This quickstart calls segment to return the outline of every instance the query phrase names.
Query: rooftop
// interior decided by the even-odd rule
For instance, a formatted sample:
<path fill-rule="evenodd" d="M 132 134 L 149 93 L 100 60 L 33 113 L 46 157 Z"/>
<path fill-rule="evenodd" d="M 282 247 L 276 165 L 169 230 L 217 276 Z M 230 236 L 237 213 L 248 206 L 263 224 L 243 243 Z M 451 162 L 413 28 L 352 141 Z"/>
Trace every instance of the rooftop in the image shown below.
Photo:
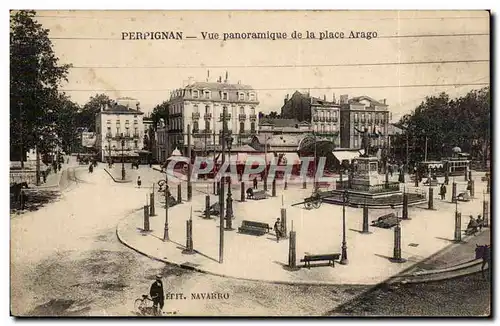
<path fill-rule="evenodd" d="M 254 90 L 252 86 L 241 84 L 210 82 L 193 82 L 195 83 L 189 85 L 184 88 L 187 89 L 196 89 L 203 90 L 201 89 L 216 90 Z"/>

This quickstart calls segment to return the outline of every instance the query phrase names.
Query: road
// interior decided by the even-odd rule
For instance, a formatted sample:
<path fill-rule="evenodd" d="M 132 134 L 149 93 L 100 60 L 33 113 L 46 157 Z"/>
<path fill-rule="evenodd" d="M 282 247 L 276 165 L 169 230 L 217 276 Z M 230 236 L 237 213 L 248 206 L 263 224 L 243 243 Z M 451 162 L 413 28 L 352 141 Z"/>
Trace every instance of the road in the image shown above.
<path fill-rule="evenodd" d="M 319 315 L 354 297 L 364 290 L 365 286 L 298 286 L 270 284 L 229 279 L 189 271 L 154 261 L 123 246 L 116 238 L 115 229 L 118 221 L 143 205 L 149 189 L 137 189 L 134 184 L 115 184 L 100 166 L 91 175 L 84 167 L 67 174 L 76 180 L 63 191 L 59 200 L 38 210 L 11 217 L 11 313 L 18 316 L 121 316 L 134 315 L 133 303 L 136 298 L 147 293 L 156 274 L 163 274 L 165 292 L 183 293 L 188 299 L 167 301 L 164 311 L 177 311 L 181 315 L 243 315 L 251 313 L 258 315 Z M 191 293 L 215 293 L 229 293 L 229 298 L 221 300 L 191 300 Z"/>

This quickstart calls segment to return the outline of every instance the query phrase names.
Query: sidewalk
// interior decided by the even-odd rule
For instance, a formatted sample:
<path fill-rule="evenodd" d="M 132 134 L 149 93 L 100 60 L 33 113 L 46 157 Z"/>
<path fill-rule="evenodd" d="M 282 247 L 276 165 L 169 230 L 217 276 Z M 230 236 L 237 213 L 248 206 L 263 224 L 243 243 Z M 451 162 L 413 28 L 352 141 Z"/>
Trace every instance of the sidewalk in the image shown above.
<path fill-rule="evenodd" d="M 117 235 L 121 242 L 139 252 L 159 260 L 213 274 L 241 279 L 256 280 L 280 283 L 325 284 L 376 284 L 413 266 L 449 245 L 453 237 L 455 205 L 447 201 L 435 200 L 435 210 L 428 210 L 421 207 L 409 207 L 410 220 L 402 221 L 402 254 L 408 261 L 402 264 L 390 263 L 389 258 L 393 256 L 394 231 L 390 229 L 370 228 L 371 235 L 360 234 L 362 223 L 362 209 L 346 207 L 346 235 L 349 265 L 335 263 L 335 267 L 322 267 L 302 268 L 298 271 L 290 271 L 283 267 L 288 263 L 288 239 L 277 243 L 273 232 L 260 237 L 236 233 L 243 220 L 261 221 L 273 225 L 276 218 L 280 216 L 281 194 L 284 194 L 289 232 L 292 225 L 297 234 L 297 264 L 301 266 L 300 259 L 306 254 L 340 253 L 342 240 L 342 206 L 324 204 L 317 210 L 304 210 L 303 206 L 289 207 L 294 203 L 299 202 L 311 194 L 311 189 L 290 188 L 286 191 L 278 187 L 276 197 L 260 201 L 239 202 L 239 187 L 233 187 L 234 231 L 224 231 L 224 264 L 219 264 L 219 219 L 206 220 L 200 217 L 205 205 L 203 194 L 194 191 L 192 202 L 174 206 L 169 211 L 169 226 L 170 242 L 163 242 L 165 215 L 164 206 L 156 204 L 156 216 L 150 218 L 151 232 L 142 232 L 143 216 L 141 211 L 126 217 L 117 225 Z M 459 209 L 462 213 L 462 229 L 466 228 L 469 214 L 478 215 L 482 209 L 482 196 L 469 202 L 459 204 Z M 191 206 L 193 213 L 193 241 L 196 254 L 186 255 L 182 253 L 186 240 L 186 221 L 189 217 Z M 387 208 L 369 211 L 371 221 L 391 210 Z M 476 194 L 481 192 L 482 184 L 476 183 Z M 217 200 L 211 195 L 211 204 Z"/>

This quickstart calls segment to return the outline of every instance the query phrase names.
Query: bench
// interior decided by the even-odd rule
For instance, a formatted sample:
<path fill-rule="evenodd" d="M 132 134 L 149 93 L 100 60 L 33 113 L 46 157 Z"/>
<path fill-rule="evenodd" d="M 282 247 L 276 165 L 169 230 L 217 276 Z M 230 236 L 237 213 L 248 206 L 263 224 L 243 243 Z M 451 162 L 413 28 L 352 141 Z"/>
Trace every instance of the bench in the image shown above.
<path fill-rule="evenodd" d="M 394 213 L 390 213 L 381 216 L 372 222 L 372 226 L 388 229 L 398 224 L 398 219 L 395 215 Z"/>
<path fill-rule="evenodd" d="M 263 235 L 269 232 L 271 228 L 269 224 L 261 222 L 252 221 L 244 220 L 242 223 L 241 227 L 238 228 L 238 232 L 241 233 L 249 234 L 259 236 Z"/>
<path fill-rule="evenodd" d="M 330 254 L 310 255 L 305 255 L 303 259 L 300 261 L 305 263 L 304 266 L 308 268 L 310 268 L 310 263 L 311 261 L 315 262 L 322 261 L 328 261 L 328 264 L 332 263 L 332 267 L 334 267 L 335 266 L 334 261 L 339 259 L 340 258 L 340 254 L 338 253 L 334 253 L 336 254 Z"/>
<path fill-rule="evenodd" d="M 470 195 L 466 192 L 462 192 L 457 195 L 457 200 L 461 201 L 466 202 L 470 201 L 471 199 Z"/>
<path fill-rule="evenodd" d="M 257 200 L 267 199 L 268 197 L 267 193 L 263 190 L 259 191 L 255 191 L 253 194 L 253 195 L 252 199 Z"/>

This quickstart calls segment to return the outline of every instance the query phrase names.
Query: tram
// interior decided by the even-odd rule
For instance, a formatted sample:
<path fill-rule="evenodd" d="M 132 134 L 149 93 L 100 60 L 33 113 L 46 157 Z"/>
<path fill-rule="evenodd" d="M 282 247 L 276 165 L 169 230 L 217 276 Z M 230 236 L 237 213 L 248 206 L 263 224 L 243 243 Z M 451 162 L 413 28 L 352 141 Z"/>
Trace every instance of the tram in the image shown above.
<path fill-rule="evenodd" d="M 423 175 L 427 175 L 428 173 L 432 173 L 438 176 L 442 177 L 446 175 L 446 173 L 450 176 L 457 176 L 464 175 L 470 168 L 470 160 L 465 157 L 454 157 L 452 158 L 445 158 L 440 161 L 428 161 L 420 162 L 417 167 L 419 174 Z"/>

